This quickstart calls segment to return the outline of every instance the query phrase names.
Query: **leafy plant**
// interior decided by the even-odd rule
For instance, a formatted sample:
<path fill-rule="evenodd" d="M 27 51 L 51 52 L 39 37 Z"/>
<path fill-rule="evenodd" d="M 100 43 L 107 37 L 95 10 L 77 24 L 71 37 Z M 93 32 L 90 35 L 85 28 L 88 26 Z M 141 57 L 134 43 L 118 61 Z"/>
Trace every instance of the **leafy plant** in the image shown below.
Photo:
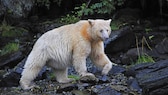
<path fill-rule="evenodd" d="M 79 80 L 81 78 L 79 76 L 73 75 L 68 75 L 68 78 L 71 78 L 75 80 Z"/>
<path fill-rule="evenodd" d="M 90 2 L 86 3 L 88 4 L 84 3 L 80 6 L 79 7 L 75 7 L 75 10 L 77 10 L 76 14 L 79 16 L 85 15 L 89 15 L 90 14 L 91 15 L 95 13 L 98 14 L 111 14 L 116 8 L 116 6 L 120 6 L 123 5 L 125 0 L 100 0 L 100 2 L 95 3 L 90 6 L 89 5 L 91 0 L 88 1 Z"/>
<path fill-rule="evenodd" d="M 149 63 L 154 63 L 155 62 L 152 57 L 146 54 L 141 54 L 143 55 L 139 55 L 137 60 L 136 63 L 137 64 L 151 62 Z"/>
<path fill-rule="evenodd" d="M 147 54 L 143 52 L 144 45 L 144 41 L 145 42 L 147 46 L 151 51 L 152 49 L 149 45 L 145 37 L 143 37 L 142 40 L 142 53 L 140 53 L 138 44 L 138 40 L 136 37 L 136 42 L 138 55 L 138 58 L 135 64 L 145 63 L 149 62 L 147 63 L 154 63 L 155 62 L 153 58 Z"/>
<path fill-rule="evenodd" d="M 67 14 L 65 17 L 61 18 L 60 22 L 63 23 L 67 24 L 76 22 L 80 20 L 82 16 L 86 16 L 96 14 L 111 14 L 116 8 L 116 6 L 120 6 L 125 3 L 123 2 L 126 0 L 122 1 L 124 0 L 100 0 L 100 2 L 96 3 L 93 4 L 89 6 L 89 5 L 91 1 L 91 0 L 88 1 L 90 2 L 84 3 L 80 6 L 76 7 L 75 7 L 71 14 Z"/>
<path fill-rule="evenodd" d="M 17 43 L 9 43 L 3 47 L 1 51 L 0 49 L 0 53 L 1 57 L 3 55 L 9 54 L 13 52 L 18 51 L 19 47 L 19 44 Z"/>
<path fill-rule="evenodd" d="M 145 32 L 147 32 L 147 33 L 152 31 L 152 29 L 150 28 L 145 28 Z"/>
<path fill-rule="evenodd" d="M 20 28 L 9 25 L 4 21 L 3 20 L 1 27 L 0 25 L 0 29 L 2 37 L 10 37 L 23 36 L 21 35 L 25 32 L 29 32 L 25 29 L 23 28 Z"/>
<path fill-rule="evenodd" d="M 67 15 L 61 18 L 60 21 L 61 23 L 66 24 L 74 23 L 80 20 L 77 16 L 76 18 L 75 15 L 73 15 L 67 14 Z"/>
<path fill-rule="evenodd" d="M 111 29 L 113 30 L 117 30 L 121 28 L 119 27 L 126 25 L 128 23 L 123 23 L 122 21 L 116 20 L 114 21 L 112 21 L 111 24 Z"/>

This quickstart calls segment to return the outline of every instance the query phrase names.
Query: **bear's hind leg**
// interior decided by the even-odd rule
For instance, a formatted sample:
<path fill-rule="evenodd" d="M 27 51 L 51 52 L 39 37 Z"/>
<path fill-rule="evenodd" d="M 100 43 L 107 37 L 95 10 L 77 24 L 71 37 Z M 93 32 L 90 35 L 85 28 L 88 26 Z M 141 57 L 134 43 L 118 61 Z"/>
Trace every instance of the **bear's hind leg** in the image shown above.
<path fill-rule="evenodd" d="M 28 69 L 27 67 L 26 69 L 24 69 L 23 73 L 22 71 L 22 76 L 20 80 L 20 84 L 22 88 L 23 90 L 24 88 L 24 90 L 33 88 L 35 86 L 33 82 L 32 82 L 37 74 L 38 74 L 37 69 L 36 71 Z M 31 77 L 31 75 L 32 75 L 32 76 Z"/>
<path fill-rule="evenodd" d="M 68 83 L 74 81 L 74 79 L 68 78 L 67 69 L 67 68 L 63 69 L 54 69 L 54 72 L 56 76 L 56 80 L 60 83 Z"/>
<path fill-rule="evenodd" d="M 20 84 L 22 88 L 23 90 L 24 88 L 24 90 L 33 88 L 35 85 L 32 83 L 34 79 L 35 79 L 42 68 L 46 63 L 46 58 L 45 56 L 41 54 L 41 56 L 39 53 L 39 58 L 37 58 L 33 55 L 35 54 L 37 54 L 32 52 L 31 52 L 25 64 L 24 69 L 22 73 L 22 76 L 20 80 Z"/>

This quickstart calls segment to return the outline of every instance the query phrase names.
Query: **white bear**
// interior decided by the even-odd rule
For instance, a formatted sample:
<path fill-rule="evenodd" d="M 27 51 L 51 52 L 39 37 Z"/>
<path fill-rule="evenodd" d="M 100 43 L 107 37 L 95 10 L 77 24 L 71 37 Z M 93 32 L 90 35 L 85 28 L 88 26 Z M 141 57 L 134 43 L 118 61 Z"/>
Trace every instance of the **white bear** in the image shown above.
<path fill-rule="evenodd" d="M 56 80 L 60 83 L 67 83 L 72 81 L 72 79 L 69 79 L 67 74 L 67 70 L 68 66 L 73 65 L 78 74 L 82 77 L 89 76 L 87 77 L 95 78 L 94 74 L 87 72 L 86 62 L 86 58 L 90 56 L 90 58 L 94 64 L 101 68 L 102 68 L 102 74 L 107 74 L 110 70 L 112 67 L 112 63 L 105 54 L 104 51 L 104 46 L 103 41 L 108 38 L 111 32 L 110 23 L 111 23 L 111 19 L 107 20 L 99 19 L 95 19 L 97 20 L 82 20 L 74 24 L 65 25 L 61 27 L 57 28 L 56 28 L 45 33 L 37 40 L 31 52 L 28 57 L 23 70 L 21 79 L 20 80 L 20 84 L 23 89 L 29 89 L 34 87 L 35 86 L 31 83 L 36 77 L 44 65 L 48 65 L 48 66 L 52 67 L 53 70 L 56 76 Z"/>

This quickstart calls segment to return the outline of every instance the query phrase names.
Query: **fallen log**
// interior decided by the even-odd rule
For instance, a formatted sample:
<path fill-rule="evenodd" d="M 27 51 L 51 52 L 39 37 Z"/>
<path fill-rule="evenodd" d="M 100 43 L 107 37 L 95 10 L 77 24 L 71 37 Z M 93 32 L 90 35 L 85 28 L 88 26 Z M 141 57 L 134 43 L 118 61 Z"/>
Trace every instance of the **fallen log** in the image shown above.
<path fill-rule="evenodd" d="M 159 61 L 155 63 L 147 63 L 139 64 L 129 69 L 129 73 L 130 71 L 134 72 L 135 77 L 138 81 L 139 84 L 142 89 L 143 93 L 143 95 L 168 95 L 168 60 L 162 60 L 160 61 Z"/>

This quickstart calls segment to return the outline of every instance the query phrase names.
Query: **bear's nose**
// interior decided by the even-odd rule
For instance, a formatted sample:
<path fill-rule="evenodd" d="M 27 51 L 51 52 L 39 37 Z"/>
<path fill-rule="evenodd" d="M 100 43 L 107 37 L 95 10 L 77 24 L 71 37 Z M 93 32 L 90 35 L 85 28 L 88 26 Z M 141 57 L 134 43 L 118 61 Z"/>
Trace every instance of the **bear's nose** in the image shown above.
<path fill-rule="evenodd" d="M 104 31 L 103 30 L 102 35 L 103 40 L 107 40 L 109 37 L 108 33 L 106 32 L 108 31 Z"/>
<path fill-rule="evenodd" d="M 105 39 L 103 40 L 107 40 L 109 37 L 109 36 L 107 36 L 103 38 Z"/>

